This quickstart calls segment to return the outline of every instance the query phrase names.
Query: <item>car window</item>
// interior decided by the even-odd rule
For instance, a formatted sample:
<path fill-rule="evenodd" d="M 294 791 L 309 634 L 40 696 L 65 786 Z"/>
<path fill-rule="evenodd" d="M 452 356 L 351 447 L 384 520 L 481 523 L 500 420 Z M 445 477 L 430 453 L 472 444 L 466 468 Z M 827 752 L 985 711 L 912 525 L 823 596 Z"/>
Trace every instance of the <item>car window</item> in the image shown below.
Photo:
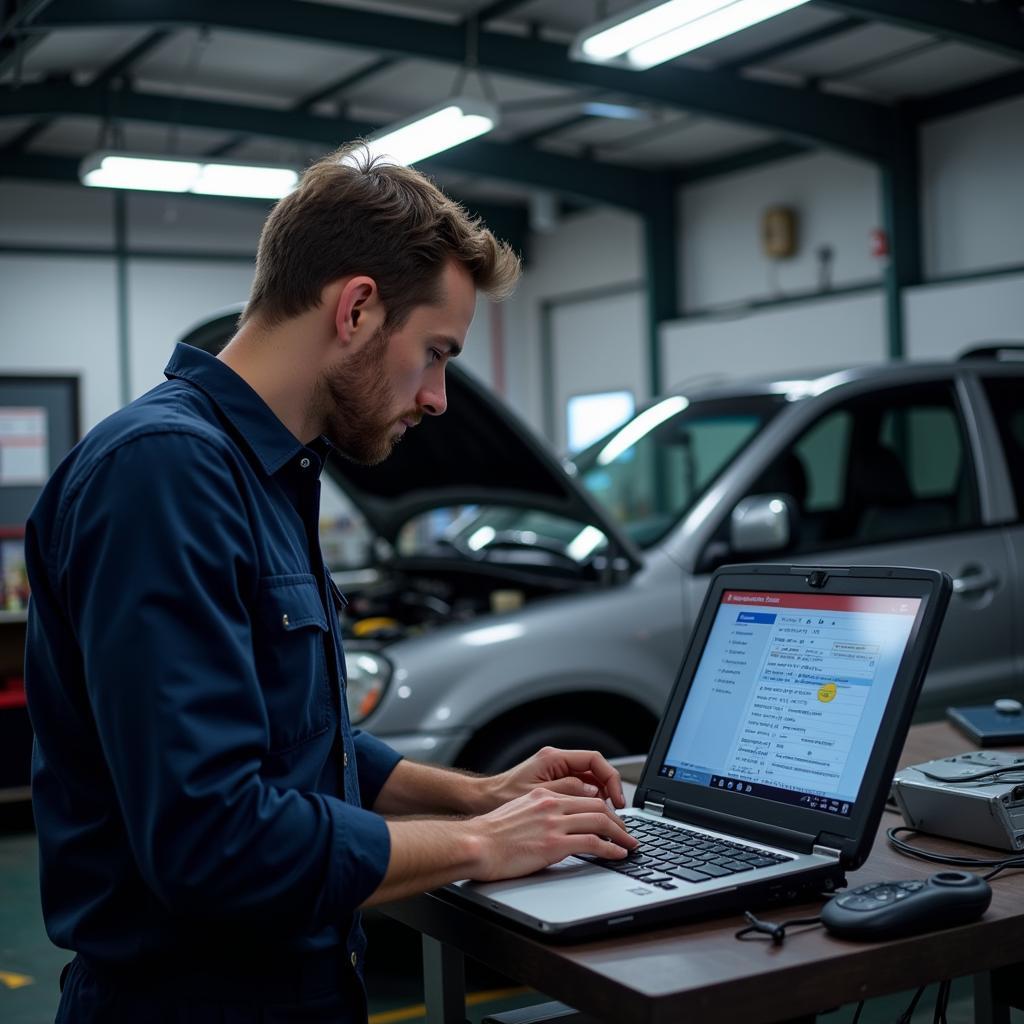
<path fill-rule="evenodd" d="M 996 421 L 1016 499 L 1018 518 L 1024 518 L 1024 379 L 1017 377 L 994 377 L 983 381 Z"/>
<path fill-rule="evenodd" d="M 854 398 L 823 415 L 763 473 L 750 493 L 788 493 L 797 512 L 791 551 L 796 553 L 834 547 L 861 545 L 936 534 L 972 527 L 979 523 L 976 480 L 952 383 L 937 383 L 890 389 Z"/>
<path fill-rule="evenodd" d="M 641 548 L 656 542 L 683 516 L 784 403 L 782 396 L 776 395 L 690 402 L 680 397 L 664 399 L 574 458 L 579 482 Z"/>

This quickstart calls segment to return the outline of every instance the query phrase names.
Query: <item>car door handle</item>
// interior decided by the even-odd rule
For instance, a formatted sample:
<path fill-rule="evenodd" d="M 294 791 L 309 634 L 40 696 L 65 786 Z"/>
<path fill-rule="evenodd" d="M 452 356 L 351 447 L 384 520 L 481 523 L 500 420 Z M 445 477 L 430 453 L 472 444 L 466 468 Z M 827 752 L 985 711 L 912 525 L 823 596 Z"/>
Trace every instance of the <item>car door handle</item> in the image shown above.
<path fill-rule="evenodd" d="M 994 589 L 1000 582 L 999 577 L 984 567 L 968 567 L 963 570 L 960 576 L 953 580 L 953 592 L 962 596 L 968 596 L 982 593 Z"/>

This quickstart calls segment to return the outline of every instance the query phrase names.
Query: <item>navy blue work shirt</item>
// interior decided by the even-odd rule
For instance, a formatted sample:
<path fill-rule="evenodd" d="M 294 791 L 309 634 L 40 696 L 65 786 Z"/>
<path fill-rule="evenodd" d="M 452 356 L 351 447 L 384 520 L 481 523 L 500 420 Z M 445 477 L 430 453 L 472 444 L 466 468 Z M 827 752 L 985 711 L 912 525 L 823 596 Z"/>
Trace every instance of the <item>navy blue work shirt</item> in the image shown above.
<path fill-rule="evenodd" d="M 101 423 L 60 463 L 27 523 L 27 563 L 32 588 L 24 679 L 34 732 L 33 801 L 39 839 L 44 919 L 52 941 L 114 969 L 163 959 L 215 967 L 220 955 L 300 956 L 339 946 L 339 960 L 361 972 L 364 941 L 356 908 L 379 886 L 390 857 L 385 820 L 369 810 L 400 755 L 350 725 L 344 697 L 344 660 L 336 608 L 343 599 L 325 570 L 318 541 L 319 475 L 329 446 L 324 438 L 304 447 L 251 388 L 223 362 L 180 344 L 165 372 L 169 380 Z"/>

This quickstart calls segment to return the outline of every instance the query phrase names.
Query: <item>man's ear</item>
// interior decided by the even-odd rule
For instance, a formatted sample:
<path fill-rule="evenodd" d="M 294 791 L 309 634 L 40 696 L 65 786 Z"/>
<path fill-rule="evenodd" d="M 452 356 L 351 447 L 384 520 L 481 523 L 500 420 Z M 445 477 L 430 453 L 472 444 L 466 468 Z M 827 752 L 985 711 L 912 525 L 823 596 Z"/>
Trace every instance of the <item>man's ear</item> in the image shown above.
<path fill-rule="evenodd" d="M 357 343 L 374 334 L 383 321 L 383 313 L 376 284 L 373 279 L 367 276 L 354 276 L 342 282 L 335 306 L 335 327 L 339 340 L 346 345 Z"/>

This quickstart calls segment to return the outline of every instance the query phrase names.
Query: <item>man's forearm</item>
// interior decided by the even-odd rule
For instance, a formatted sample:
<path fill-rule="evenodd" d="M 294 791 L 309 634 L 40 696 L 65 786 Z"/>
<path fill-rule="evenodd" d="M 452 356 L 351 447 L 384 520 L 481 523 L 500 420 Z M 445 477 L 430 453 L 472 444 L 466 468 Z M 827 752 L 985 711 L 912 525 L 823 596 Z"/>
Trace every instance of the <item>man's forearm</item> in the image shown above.
<path fill-rule="evenodd" d="M 391 852 L 387 872 L 380 885 L 362 905 L 366 907 L 406 898 L 472 875 L 480 857 L 480 842 L 465 822 L 454 820 L 411 819 L 386 822 L 391 840 Z"/>
<path fill-rule="evenodd" d="M 433 814 L 470 815 L 485 813 L 496 805 L 488 795 L 488 779 L 482 776 L 403 760 L 394 769 L 378 795 L 373 807 L 374 812 L 389 815 Z"/>

